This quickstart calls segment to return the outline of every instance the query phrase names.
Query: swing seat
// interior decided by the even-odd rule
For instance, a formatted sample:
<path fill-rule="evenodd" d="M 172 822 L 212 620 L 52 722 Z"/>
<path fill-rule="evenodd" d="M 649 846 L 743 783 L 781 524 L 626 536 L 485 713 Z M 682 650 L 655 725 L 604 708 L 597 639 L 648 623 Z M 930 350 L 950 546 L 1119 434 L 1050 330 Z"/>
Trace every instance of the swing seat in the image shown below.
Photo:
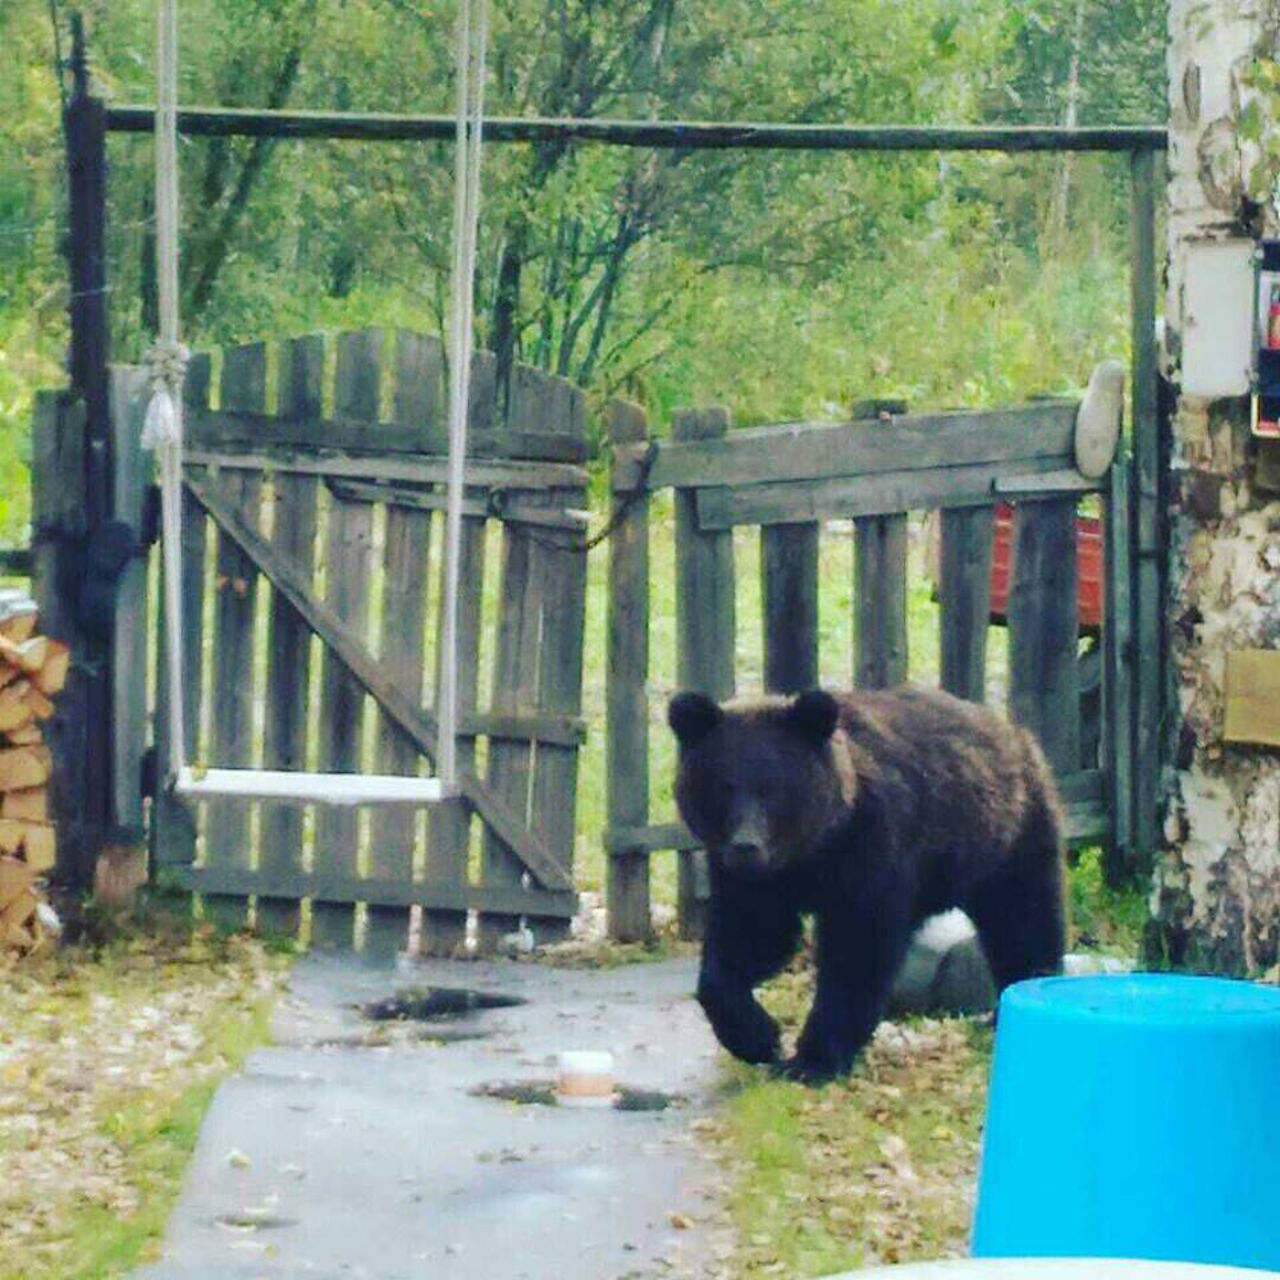
<path fill-rule="evenodd" d="M 279 800 L 341 807 L 371 804 L 421 806 L 435 804 L 456 798 L 460 793 L 458 788 L 447 786 L 439 777 L 425 777 L 215 768 L 199 769 L 187 766 L 179 769 L 173 784 L 175 794 L 195 799 L 229 797 L 257 800 Z"/>

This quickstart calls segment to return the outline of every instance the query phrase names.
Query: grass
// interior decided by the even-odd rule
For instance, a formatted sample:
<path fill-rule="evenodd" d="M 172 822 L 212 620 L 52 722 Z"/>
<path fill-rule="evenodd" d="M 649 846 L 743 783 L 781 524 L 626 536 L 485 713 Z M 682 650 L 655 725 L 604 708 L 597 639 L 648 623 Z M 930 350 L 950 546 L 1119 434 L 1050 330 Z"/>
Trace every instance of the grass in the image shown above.
<path fill-rule="evenodd" d="M 849 1078 L 815 1089 L 772 1079 L 759 1070 L 728 1063 L 723 1101 L 709 1127 L 709 1137 L 727 1183 L 726 1210 L 734 1241 L 726 1272 L 736 1277 L 817 1276 L 857 1267 L 963 1255 L 967 1248 L 992 1036 L 966 1020 L 917 1020 L 899 1025 L 884 1024 Z M 761 999 L 789 1033 L 795 1035 L 808 1005 L 809 986 L 798 966 L 765 987 Z"/>
<path fill-rule="evenodd" d="M 0 1278 L 8 1280 L 110 1280 L 154 1256 L 209 1102 L 220 1080 L 267 1038 L 270 1013 L 286 964 L 250 938 L 220 938 L 212 930 L 150 917 L 101 947 L 75 946 L 30 957 L 1 975 L 6 993 L 4 1037 L 0 1044 L 0 1161 L 7 1173 L 0 1183 Z"/>
<path fill-rule="evenodd" d="M 728 1273 L 736 1276 L 818 1276 L 857 1267 L 964 1255 L 967 1250 L 993 1036 L 986 1026 L 967 1019 L 913 1019 L 901 1024 L 884 1024 L 848 1079 L 813 1089 L 774 1079 L 763 1072 L 724 1058 L 725 1083 L 722 1102 L 709 1126 L 709 1136 L 725 1176 L 725 1209 L 734 1242 Z M 1136 888 L 1113 891 L 1104 882 L 1100 850 L 1082 850 L 1067 874 L 1072 948 L 1136 957 L 1146 916 L 1145 896 Z M 759 993 L 789 1039 L 797 1035 L 812 995 L 808 961 L 803 956 Z"/>

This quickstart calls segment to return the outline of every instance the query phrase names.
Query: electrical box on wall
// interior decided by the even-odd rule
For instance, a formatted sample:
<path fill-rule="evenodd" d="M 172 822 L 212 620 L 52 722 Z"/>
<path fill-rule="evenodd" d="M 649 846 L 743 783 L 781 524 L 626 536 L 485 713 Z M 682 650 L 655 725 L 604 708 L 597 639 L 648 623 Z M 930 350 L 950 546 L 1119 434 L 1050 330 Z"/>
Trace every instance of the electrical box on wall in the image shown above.
<path fill-rule="evenodd" d="M 1187 245 L 1182 305 L 1183 343 L 1180 386 L 1184 394 L 1206 398 L 1240 397 L 1250 393 L 1257 364 L 1256 315 L 1260 275 L 1256 241 L 1244 238 L 1229 240 L 1204 240 Z"/>

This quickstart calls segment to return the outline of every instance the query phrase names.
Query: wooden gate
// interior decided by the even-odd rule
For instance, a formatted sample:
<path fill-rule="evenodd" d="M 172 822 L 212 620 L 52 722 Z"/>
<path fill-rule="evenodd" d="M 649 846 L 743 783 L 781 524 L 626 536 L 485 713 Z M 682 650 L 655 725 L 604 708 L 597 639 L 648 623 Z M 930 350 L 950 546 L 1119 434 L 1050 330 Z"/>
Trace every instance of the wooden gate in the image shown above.
<path fill-rule="evenodd" d="M 679 853 L 679 908 L 682 933 L 698 934 L 703 883 L 697 842 L 679 822 L 653 821 L 649 795 L 651 709 L 648 695 L 649 494 L 668 487 L 675 493 L 676 684 L 722 699 L 735 695 L 737 625 L 734 529 L 759 527 L 765 688 L 782 693 L 818 683 L 819 543 L 828 520 L 854 522 L 851 681 L 862 688 L 891 686 L 908 678 L 909 513 L 940 511 L 939 602 L 939 683 L 958 696 L 985 701 L 996 507 L 1013 503 L 1013 563 L 1006 610 L 1009 638 L 1005 695 L 1010 715 L 1036 732 L 1057 775 L 1067 805 L 1070 842 L 1104 844 L 1113 879 L 1129 872 L 1139 814 L 1134 798 L 1135 715 L 1131 695 L 1134 656 L 1129 467 L 1122 453 L 1098 481 L 1079 474 L 1073 460 L 1077 403 L 1056 401 L 1006 409 L 934 414 L 889 413 L 842 424 L 793 424 L 731 432 L 725 409 L 679 412 L 668 440 L 650 441 L 644 417 L 633 405 L 610 406 L 615 504 L 622 508 L 611 555 L 609 653 L 609 877 L 611 930 L 620 940 L 646 936 L 649 928 L 650 854 L 671 849 Z M 1103 697 L 1101 742 L 1082 745 L 1080 634 L 1077 603 L 1077 507 L 1086 496 L 1100 508 L 1104 533 Z"/>
<path fill-rule="evenodd" d="M 365 332 L 244 346 L 194 357 L 188 373 L 183 550 L 187 755 L 197 765 L 417 774 L 436 753 L 434 704 L 446 468 L 442 348 L 438 340 L 404 332 Z M 206 915 L 241 925 L 252 907 L 259 927 L 293 934 L 307 913 L 311 943 L 389 951 L 406 946 L 412 907 L 421 907 L 422 948 L 447 953 L 463 943 L 469 910 L 478 913 L 479 944 L 486 947 L 524 918 L 541 941 L 564 935 L 576 905 L 572 877 L 581 698 L 586 558 L 578 549 L 587 482 L 584 398 L 571 384 L 521 366 L 513 373 L 506 406 L 498 405 L 492 357 L 475 357 L 462 550 L 459 640 L 461 799 L 429 810 L 308 808 L 294 803 L 216 799 L 193 805 L 160 791 L 154 804 L 154 858 L 161 877 L 202 895 Z M 164 681 L 157 682 L 157 777 L 165 778 L 169 756 Z"/>

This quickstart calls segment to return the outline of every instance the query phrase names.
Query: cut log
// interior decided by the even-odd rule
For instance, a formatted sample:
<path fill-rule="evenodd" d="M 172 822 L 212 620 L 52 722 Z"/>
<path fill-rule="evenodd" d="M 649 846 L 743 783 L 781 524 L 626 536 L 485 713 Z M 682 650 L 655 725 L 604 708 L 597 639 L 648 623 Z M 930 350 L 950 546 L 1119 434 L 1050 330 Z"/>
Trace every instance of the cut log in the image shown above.
<path fill-rule="evenodd" d="M 35 630 L 38 616 L 38 609 L 36 603 L 20 591 L 0 591 L 0 636 L 15 643 L 20 643 L 31 637 Z"/>
<path fill-rule="evenodd" d="M 4 907 L 0 911 L 0 929 L 10 934 L 16 929 L 24 929 L 35 918 L 39 899 L 32 888 L 28 887 L 23 889 Z"/>
<path fill-rule="evenodd" d="M 21 746 L 40 745 L 43 741 L 43 733 L 40 727 L 35 723 L 31 723 L 16 729 L 6 732 L 2 735 L 6 744 L 13 746 Z"/>
<path fill-rule="evenodd" d="M 19 680 L 0 690 L 0 732 L 7 732 L 24 727 L 31 722 L 35 714 L 27 695 L 33 688 L 27 680 Z"/>
<path fill-rule="evenodd" d="M 52 702 L 41 690 L 27 681 L 27 686 L 22 696 L 24 702 L 30 708 L 35 719 L 43 721 L 52 717 L 54 710 L 54 706 Z"/>
<path fill-rule="evenodd" d="M 0 634 L 0 660 L 21 671 L 30 674 L 40 671 L 45 664 L 49 656 L 51 641 L 45 636 L 33 636 L 21 642 L 16 642 Z"/>
<path fill-rule="evenodd" d="M 47 790 L 44 786 L 11 792 L 0 798 L 0 819 L 10 818 L 26 821 L 47 822 L 49 816 Z"/>
<path fill-rule="evenodd" d="M 23 746 L 0 750 L 0 792 L 5 793 L 39 787 L 48 782 L 52 770 L 52 758 L 47 746 Z"/>
<path fill-rule="evenodd" d="M 4 925 L 0 931 L 0 949 L 14 950 L 25 953 L 34 949 L 38 940 L 30 928 L 20 925 Z"/>
<path fill-rule="evenodd" d="M 9 905 L 23 893 L 29 891 L 36 878 L 36 872 L 24 862 L 12 857 L 0 857 L 0 916 L 6 911 Z"/>
<path fill-rule="evenodd" d="M 33 682 L 43 694 L 52 696 L 62 691 L 66 683 L 70 665 L 70 651 L 67 645 L 59 641 L 50 640 L 48 644 L 48 651 L 44 663 L 33 678 Z"/>
<path fill-rule="evenodd" d="M 38 874 L 52 869 L 56 858 L 56 832 L 54 826 L 46 822 L 0 817 L 0 854 L 19 858 Z"/>

